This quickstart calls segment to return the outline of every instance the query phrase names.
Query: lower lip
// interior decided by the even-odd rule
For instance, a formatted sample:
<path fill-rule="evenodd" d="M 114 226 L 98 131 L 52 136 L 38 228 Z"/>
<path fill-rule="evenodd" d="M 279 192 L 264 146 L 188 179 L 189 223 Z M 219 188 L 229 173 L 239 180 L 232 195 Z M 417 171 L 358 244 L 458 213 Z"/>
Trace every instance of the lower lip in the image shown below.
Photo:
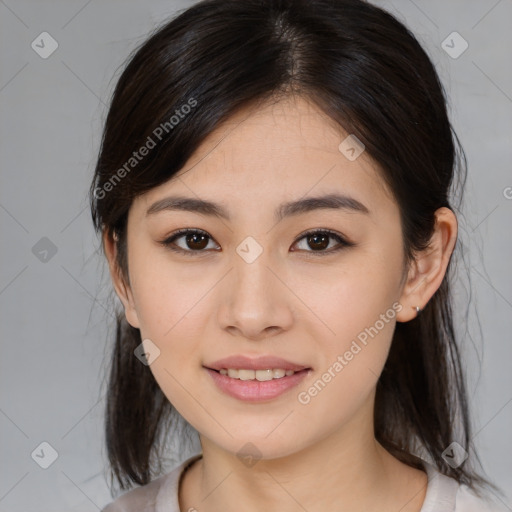
<path fill-rule="evenodd" d="M 288 376 L 267 381 L 249 380 L 242 380 L 229 377 L 209 368 L 205 368 L 219 389 L 228 395 L 243 401 L 256 402 L 264 401 L 274 399 L 299 384 L 311 369 L 305 369 Z"/>

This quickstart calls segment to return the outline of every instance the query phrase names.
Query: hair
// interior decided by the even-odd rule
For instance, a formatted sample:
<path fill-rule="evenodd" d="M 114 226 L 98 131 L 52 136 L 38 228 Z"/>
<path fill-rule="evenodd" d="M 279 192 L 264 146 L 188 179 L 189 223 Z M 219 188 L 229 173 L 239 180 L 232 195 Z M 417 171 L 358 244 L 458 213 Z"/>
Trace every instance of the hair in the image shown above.
<path fill-rule="evenodd" d="M 399 206 L 403 237 L 404 261 L 410 264 L 416 253 L 428 247 L 435 225 L 435 211 L 442 206 L 452 209 L 449 200 L 453 186 L 462 189 L 466 178 L 466 157 L 448 118 L 446 94 L 429 56 L 411 32 L 391 14 L 361 0 L 206 0 L 196 3 L 154 31 L 131 55 L 114 89 L 106 120 L 94 176 L 89 193 L 92 217 L 96 231 L 107 234 L 117 245 L 117 262 L 121 275 L 129 284 L 126 237 L 128 211 L 135 197 L 170 180 L 184 165 L 208 134 L 239 110 L 292 96 L 308 98 L 348 133 L 362 141 Z M 471 467 L 472 459 L 479 460 L 472 442 L 465 379 L 454 329 L 450 283 L 452 258 L 441 285 L 416 319 L 396 325 L 387 361 L 377 384 L 374 414 L 375 439 L 394 456 L 411 467 L 422 468 L 420 452 L 429 457 L 438 470 L 479 492 L 476 486 L 494 486 Z M 161 460 L 159 440 L 167 420 L 176 412 L 155 381 L 151 371 L 134 356 L 134 350 L 141 342 L 140 330 L 130 326 L 119 312 L 107 392 L 105 431 L 109 465 L 121 488 L 147 484 L 155 475 L 154 462 Z M 449 466 L 441 454 L 455 440 L 473 455 L 457 468 Z M 144 158 L 134 159 L 134 150 L 151 145 Z"/>

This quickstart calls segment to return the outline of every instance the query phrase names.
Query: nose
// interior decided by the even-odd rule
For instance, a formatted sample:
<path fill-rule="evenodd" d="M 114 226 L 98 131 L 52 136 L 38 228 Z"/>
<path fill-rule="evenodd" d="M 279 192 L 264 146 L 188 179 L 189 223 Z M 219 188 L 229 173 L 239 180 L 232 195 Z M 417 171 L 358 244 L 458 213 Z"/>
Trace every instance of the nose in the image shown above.
<path fill-rule="evenodd" d="M 293 322 L 293 312 L 292 305 L 293 295 L 283 282 L 282 272 L 269 259 L 265 250 L 255 261 L 249 263 L 236 253 L 233 258 L 233 267 L 223 285 L 219 302 L 218 318 L 221 328 L 229 331 L 232 335 L 254 341 L 264 340 L 290 328 Z"/>

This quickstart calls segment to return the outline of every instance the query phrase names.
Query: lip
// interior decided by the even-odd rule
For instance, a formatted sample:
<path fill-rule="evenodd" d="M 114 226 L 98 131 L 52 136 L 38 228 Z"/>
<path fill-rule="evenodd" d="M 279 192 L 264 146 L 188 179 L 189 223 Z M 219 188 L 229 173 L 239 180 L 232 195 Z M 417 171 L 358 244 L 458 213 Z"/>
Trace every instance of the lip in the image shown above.
<path fill-rule="evenodd" d="M 310 367 L 299 364 L 274 356 L 268 356 L 250 357 L 242 355 L 235 355 L 233 356 L 227 357 L 208 364 L 203 365 L 205 368 L 219 371 L 222 368 L 262 370 L 269 369 L 277 369 L 292 370 L 298 372 Z"/>
<path fill-rule="evenodd" d="M 232 397 L 247 402 L 259 402 L 268 401 L 276 398 L 298 385 L 312 370 L 309 368 L 305 368 L 292 375 L 268 381 L 248 380 L 242 380 L 231 378 L 229 376 L 220 374 L 218 371 L 205 367 L 205 369 L 211 377 L 219 390 Z"/>

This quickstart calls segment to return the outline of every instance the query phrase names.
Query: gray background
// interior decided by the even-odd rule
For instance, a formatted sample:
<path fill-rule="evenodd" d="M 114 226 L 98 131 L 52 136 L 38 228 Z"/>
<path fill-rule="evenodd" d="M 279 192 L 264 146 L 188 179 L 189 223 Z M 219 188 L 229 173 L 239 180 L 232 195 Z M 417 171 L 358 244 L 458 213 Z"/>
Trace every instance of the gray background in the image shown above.
<path fill-rule="evenodd" d="M 103 445 L 102 418 L 105 401 L 102 381 L 109 351 L 108 339 L 114 305 L 102 259 L 98 255 L 99 242 L 92 229 L 86 199 L 108 101 L 119 67 L 127 56 L 161 20 L 193 2 L 181 1 L 48 1 L 0 0 L 1 67 L 0 82 L 1 131 L 0 136 L 2 166 L 0 195 L 1 259 L 0 280 L 1 370 L 0 419 L 1 445 L 0 512 L 95 511 L 111 500 L 105 480 L 106 459 Z M 512 0 L 397 1 L 378 2 L 403 20 L 424 44 L 435 63 L 449 95 L 451 115 L 470 161 L 464 214 L 460 219 L 460 239 L 465 248 L 473 292 L 468 330 L 462 321 L 469 294 L 462 263 L 457 284 L 459 331 L 470 379 L 469 390 L 477 444 L 487 474 L 508 493 L 507 504 L 512 511 L 512 374 L 510 370 L 512 318 L 511 224 L 512 198 L 511 148 L 512 80 L 510 54 L 512 46 Z M 45 30 L 58 42 L 57 50 L 44 60 L 30 45 Z M 458 58 L 449 57 L 441 43 L 455 30 L 470 44 Z M 49 458 L 50 450 L 38 446 L 47 441 L 59 455 L 47 470 L 35 463 Z M 460 42 L 453 42 L 454 50 L 461 49 Z M 179 461 L 169 458 L 169 468 Z"/>

